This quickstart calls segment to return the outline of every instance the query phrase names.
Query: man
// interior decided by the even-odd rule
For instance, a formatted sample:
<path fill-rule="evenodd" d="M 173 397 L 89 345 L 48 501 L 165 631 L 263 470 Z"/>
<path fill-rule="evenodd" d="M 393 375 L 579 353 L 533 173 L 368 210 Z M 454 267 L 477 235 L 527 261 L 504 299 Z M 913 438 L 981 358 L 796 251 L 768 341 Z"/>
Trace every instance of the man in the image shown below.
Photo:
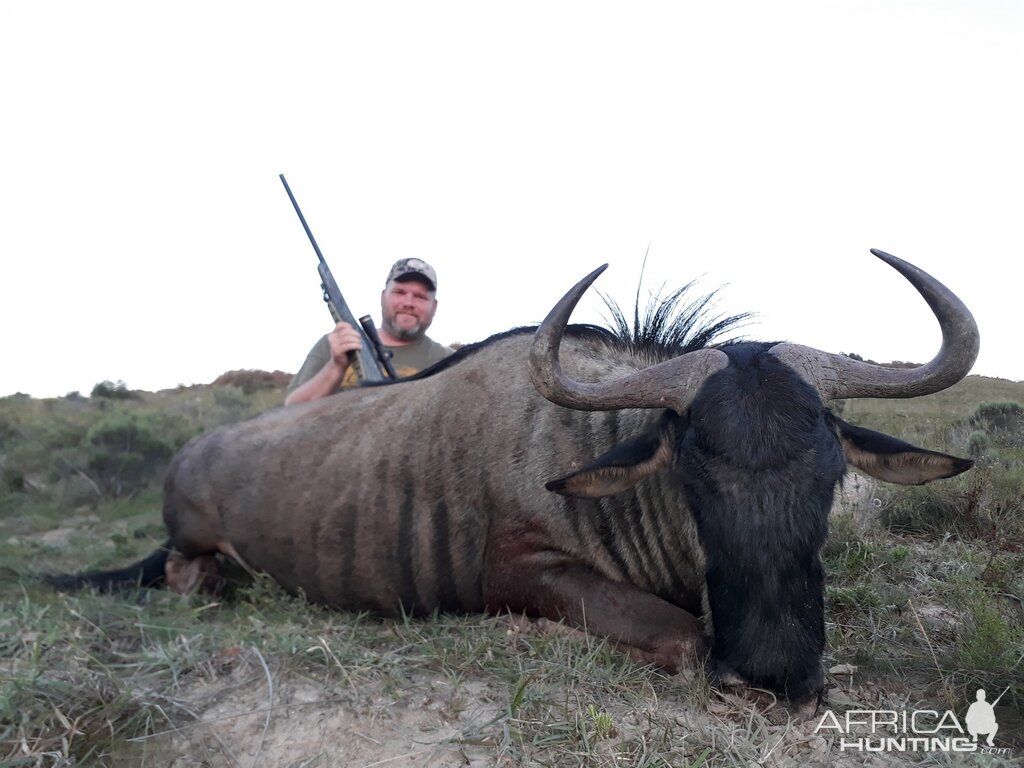
<path fill-rule="evenodd" d="M 416 258 L 406 258 L 396 262 L 390 270 L 381 298 L 382 324 L 379 330 L 381 341 L 392 354 L 391 361 L 400 377 L 408 376 L 445 358 L 455 351 L 430 339 L 426 334 L 437 308 L 436 292 L 437 280 L 435 270 L 424 261 Z M 333 331 L 321 338 L 310 351 L 304 363 L 289 385 L 285 404 L 292 404 L 322 398 L 357 382 L 355 371 L 350 367 L 348 353 L 362 348 L 362 337 L 359 331 L 347 323 L 339 322 Z"/>

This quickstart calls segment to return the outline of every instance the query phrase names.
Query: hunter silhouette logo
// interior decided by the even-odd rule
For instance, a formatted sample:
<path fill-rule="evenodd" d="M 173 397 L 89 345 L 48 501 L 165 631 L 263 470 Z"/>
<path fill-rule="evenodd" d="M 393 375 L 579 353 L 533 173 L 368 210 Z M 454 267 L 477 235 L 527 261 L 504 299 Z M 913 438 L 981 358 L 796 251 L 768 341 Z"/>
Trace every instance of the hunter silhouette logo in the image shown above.
<path fill-rule="evenodd" d="M 976 701 L 972 703 L 968 709 L 965 719 L 966 728 L 976 743 L 979 735 L 987 735 L 987 746 L 994 747 L 994 737 L 998 729 L 998 725 L 994 710 L 995 706 L 1009 687 L 990 705 L 986 700 L 986 690 L 978 689 L 976 693 Z"/>
<path fill-rule="evenodd" d="M 853 750 L 865 752 L 972 752 L 988 754 L 1009 753 L 1008 749 L 996 747 L 994 741 L 998 729 L 995 708 L 1005 693 L 1009 690 L 1009 686 L 990 704 L 985 689 L 977 689 L 974 702 L 970 704 L 962 723 L 955 711 L 921 710 L 904 711 L 888 710 L 851 710 L 838 714 L 826 711 L 814 731 L 837 737 L 840 751 Z M 987 737 L 979 742 L 981 736 Z"/>

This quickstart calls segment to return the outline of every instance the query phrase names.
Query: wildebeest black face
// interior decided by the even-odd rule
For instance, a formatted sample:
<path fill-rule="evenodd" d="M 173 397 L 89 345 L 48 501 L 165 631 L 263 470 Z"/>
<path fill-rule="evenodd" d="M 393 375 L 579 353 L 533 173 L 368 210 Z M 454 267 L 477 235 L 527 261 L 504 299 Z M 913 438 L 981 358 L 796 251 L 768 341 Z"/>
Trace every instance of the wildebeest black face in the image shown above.
<path fill-rule="evenodd" d="M 964 472 L 972 462 L 915 447 L 880 433 L 846 424 L 826 410 L 824 400 L 848 397 L 911 397 L 938 391 L 960 380 L 969 370 L 979 350 L 977 328 L 968 310 L 945 286 L 917 268 L 881 252 L 873 252 L 904 275 L 925 298 L 940 321 L 944 344 L 935 360 L 910 372 L 885 369 L 794 344 L 738 343 L 698 350 L 650 367 L 628 377 L 602 384 L 579 383 L 565 376 L 558 363 L 558 343 L 570 310 L 597 272 L 582 281 L 557 305 L 538 332 L 531 356 L 531 375 L 539 391 L 555 403 L 575 409 L 664 408 L 666 415 L 654 431 L 613 448 L 587 466 L 546 486 L 557 493 L 590 498 L 625 492 L 644 479 L 665 471 L 679 489 L 680 525 L 695 525 L 704 563 L 704 620 L 711 643 L 710 669 L 714 677 L 728 682 L 736 678 L 786 695 L 798 703 L 822 690 L 821 656 L 824 648 L 824 575 L 820 556 L 836 487 L 849 464 L 878 479 L 905 484 L 919 484 Z"/>
<path fill-rule="evenodd" d="M 820 660 L 824 647 L 823 571 L 819 553 L 827 535 L 827 520 L 836 486 L 845 471 L 842 449 L 819 397 L 797 374 L 768 353 L 769 344 L 739 344 L 725 349 L 731 364 L 707 379 L 682 420 L 674 470 L 695 520 L 704 555 L 709 630 L 713 633 L 711 669 L 714 676 L 725 680 L 736 677 L 800 700 L 819 691 L 823 683 Z"/>
<path fill-rule="evenodd" d="M 824 648 L 824 574 L 820 553 L 825 542 L 834 494 L 848 463 L 877 478 L 904 484 L 917 484 L 963 472 L 972 462 L 915 447 L 880 433 L 846 424 L 826 409 L 817 393 L 794 370 L 771 354 L 771 343 L 740 343 L 722 347 L 730 362 L 704 382 L 684 414 L 668 413 L 655 431 L 618 446 L 568 477 L 548 483 L 548 489 L 567 495 L 591 498 L 629 491 L 639 481 L 665 471 L 679 488 L 683 514 L 693 515 L 705 562 L 705 622 L 711 642 L 710 673 L 725 682 L 737 680 L 773 690 L 798 703 L 821 692 L 823 684 L 821 658 Z"/>

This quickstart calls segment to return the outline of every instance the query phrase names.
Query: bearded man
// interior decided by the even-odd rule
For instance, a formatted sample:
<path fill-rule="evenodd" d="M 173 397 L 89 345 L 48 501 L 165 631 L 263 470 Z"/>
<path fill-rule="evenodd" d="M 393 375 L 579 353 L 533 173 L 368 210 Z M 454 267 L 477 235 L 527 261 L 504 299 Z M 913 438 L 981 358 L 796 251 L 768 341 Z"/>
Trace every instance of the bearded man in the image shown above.
<path fill-rule="evenodd" d="M 429 338 L 426 334 L 437 309 L 437 277 L 434 269 L 424 261 L 416 258 L 406 258 L 396 262 L 390 270 L 381 298 L 382 326 L 378 329 L 383 346 L 392 353 L 391 362 L 400 377 L 409 376 L 445 358 L 455 351 Z M 345 322 L 339 322 L 332 331 L 321 338 L 311 349 L 302 366 L 289 385 L 285 404 L 291 404 L 318 399 L 337 392 L 340 388 L 357 383 L 355 371 L 350 367 L 348 354 L 362 348 L 362 337 L 359 331 Z"/>

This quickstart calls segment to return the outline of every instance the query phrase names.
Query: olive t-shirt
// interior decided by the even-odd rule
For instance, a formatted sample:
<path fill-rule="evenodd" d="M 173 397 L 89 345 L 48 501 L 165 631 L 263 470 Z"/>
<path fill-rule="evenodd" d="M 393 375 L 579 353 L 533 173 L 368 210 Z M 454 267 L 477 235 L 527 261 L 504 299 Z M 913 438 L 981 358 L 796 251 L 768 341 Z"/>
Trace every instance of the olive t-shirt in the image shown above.
<path fill-rule="evenodd" d="M 391 362 L 400 378 L 409 376 L 443 359 L 453 353 L 453 349 L 442 345 L 425 336 L 407 345 L 396 347 L 385 346 L 392 354 Z M 309 352 L 300 370 L 294 377 L 288 387 L 290 393 L 317 374 L 331 358 L 329 342 L 326 335 L 319 339 Z M 349 366 L 341 384 L 342 387 L 353 385 L 357 382 L 354 366 Z"/>

